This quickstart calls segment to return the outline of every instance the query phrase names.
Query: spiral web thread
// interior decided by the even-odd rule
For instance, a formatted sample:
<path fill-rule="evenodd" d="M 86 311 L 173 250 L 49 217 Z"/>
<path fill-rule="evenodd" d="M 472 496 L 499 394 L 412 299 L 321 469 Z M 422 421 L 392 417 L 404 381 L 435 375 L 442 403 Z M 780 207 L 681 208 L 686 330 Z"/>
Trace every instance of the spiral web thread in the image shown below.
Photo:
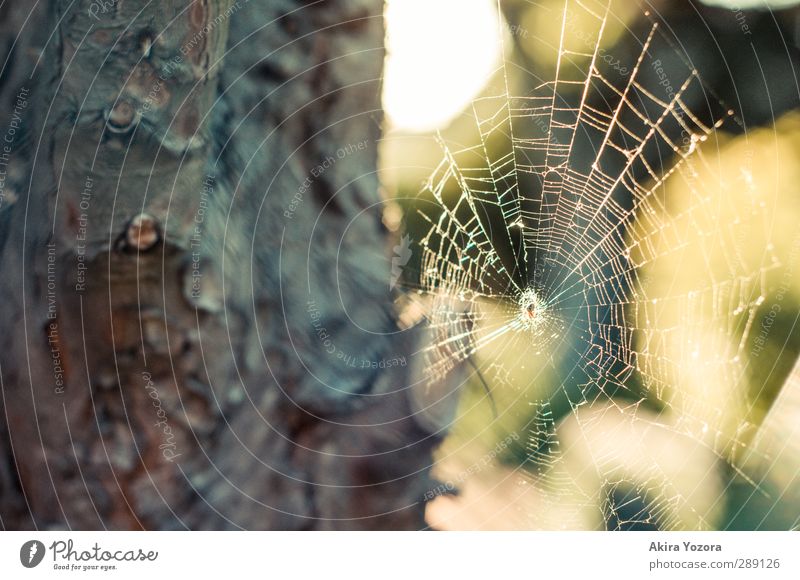
<path fill-rule="evenodd" d="M 697 72 L 687 65 L 685 77 L 669 79 L 672 91 L 660 94 L 638 79 L 652 70 L 650 48 L 660 31 L 657 21 L 641 39 L 641 52 L 622 81 L 604 68 L 603 35 L 610 20 L 608 3 L 565 2 L 555 77 L 524 96 L 512 94 L 508 62 L 498 72 L 501 88 L 476 100 L 473 107 L 477 146 L 456 149 L 440 139 L 443 158 L 425 186 L 438 211 L 421 211 L 430 228 L 421 241 L 421 291 L 431 296 L 429 324 L 432 339 L 425 353 L 431 382 L 441 381 L 468 358 L 478 362 L 492 387 L 501 385 L 516 351 L 555 364 L 552 352 L 567 351 L 577 357 L 586 379 L 577 396 L 568 395 L 571 420 L 585 439 L 595 437 L 611 415 L 633 432 L 648 425 L 692 440 L 735 470 L 752 427 L 742 416 L 731 416 L 718 390 L 704 392 L 706 377 L 727 389 L 726 396 L 742 398 L 746 343 L 759 304 L 764 300 L 765 273 L 777 263 L 768 251 L 756 265 L 735 250 L 739 219 L 722 218 L 707 175 L 717 175 L 712 155 L 718 129 L 733 112 L 720 108 L 713 120 L 705 121 L 686 104 L 691 94 L 705 94 Z M 618 453 L 597 457 L 591 468 L 606 495 L 624 488 L 623 509 L 630 499 L 634 516 L 575 484 L 578 478 L 564 466 L 564 445 L 560 446 L 547 392 L 532 403 L 535 418 L 528 425 L 531 479 L 553 503 L 570 490 L 575 512 L 599 504 L 607 525 L 627 526 L 633 521 L 665 528 L 709 527 L 706 514 L 697 512 L 656 455 L 635 473 L 620 473 Z M 682 255 L 682 251 L 703 257 L 707 272 L 672 272 L 684 281 L 670 286 L 654 284 L 649 271 Z M 643 412 L 643 401 L 657 401 L 663 412 Z M 668 200 L 674 186 L 686 192 L 679 204 Z M 535 366 L 535 360 L 517 358 L 513 364 Z M 748 220 L 765 218 L 749 208 Z"/>

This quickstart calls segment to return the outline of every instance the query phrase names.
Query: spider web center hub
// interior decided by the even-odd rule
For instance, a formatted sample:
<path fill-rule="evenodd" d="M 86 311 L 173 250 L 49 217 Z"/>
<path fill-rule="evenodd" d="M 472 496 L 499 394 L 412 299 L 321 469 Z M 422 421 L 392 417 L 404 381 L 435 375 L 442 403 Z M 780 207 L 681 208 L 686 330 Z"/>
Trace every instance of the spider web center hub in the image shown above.
<path fill-rule="evenodd" d="M 545 303 L 533 288 L 526 288 L 520 295 L 518 302 L 518 321 L 523 330 L 534 331 L 540 329 L 545 319 L 547 307 Z"/>

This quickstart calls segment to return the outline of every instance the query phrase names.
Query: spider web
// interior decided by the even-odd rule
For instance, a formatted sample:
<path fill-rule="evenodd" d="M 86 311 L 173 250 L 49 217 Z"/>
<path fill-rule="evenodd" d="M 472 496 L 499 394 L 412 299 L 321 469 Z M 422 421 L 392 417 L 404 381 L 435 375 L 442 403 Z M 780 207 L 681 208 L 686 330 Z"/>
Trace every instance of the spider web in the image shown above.
<path fill-rule="evenodd" d="M 537 368 L 550 367 L 554 386 L 518 394 L 528 403 L 526 482 L 538 487 L 548 507 L 571 505 L 563 527 L 586 526 L 588 510 L 608 528 L 653 527 L 664 529 L 712 527 L 710 513 L 690 486 L 675 484 L 677 474 L 721 488 L 714 473 L 693 471 L 683 453 L 712 458 L 734 470 L 753 430 L 745 412 L 729 401 L 744 401 L 745 347 L 759 304 L 765 299 L 765 274 L 777 261 L 767 248 L 756 263 L 735 250 L 741 223 L 765 218 L 759 206 L 723 211 L 713 190 L 724 178 L 714 161 L 719 129 L 734 115 L 709 96 L 696 71 L 686 63 L 679 78 L 673 62 L 667 79 L 658 76 L 651 51 L 655 41 L 674 48 L 657 20 L 647 13 L 649 26 L 634 36 L 639 55 L 623 67 L 604 50 L 604 37 L 611 22 L 610 3 L 569 1 L 564 6 L 554 77 L 525 92 L 515 87 L 510 61 L 502 64 L 499 84 L 473 103 L 475 145 L 457 148 L 440 138 L 443 157 L 424 188 L 436 209 L 420 211 L 428 226 L 421 239 L 420 292 L 430 297 L 428 324 L 431 340 L 425 354 L 430 383 L 440 383 L 468 359 L 481 369 L 491 390 L 502 388 L 510 371 L 534 378 Z M 702 269 L 683 270 L 683 263 L 702 264 Z M 529 527 L 538 527 L 538 515 L 531 513 Z"/>

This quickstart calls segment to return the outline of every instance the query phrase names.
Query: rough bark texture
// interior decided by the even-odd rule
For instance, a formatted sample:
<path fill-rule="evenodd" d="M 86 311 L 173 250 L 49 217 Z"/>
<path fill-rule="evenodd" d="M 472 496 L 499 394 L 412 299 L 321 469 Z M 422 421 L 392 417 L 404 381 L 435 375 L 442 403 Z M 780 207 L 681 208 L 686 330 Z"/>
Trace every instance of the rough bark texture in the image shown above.
<path fill-rule="evenodd" d="M 383 227 L 376 165 L 380 123 L 380 79 L 384 57 L 382 1 L 308 2 L 301 0 L 111 0 L 104 2 L 53 0 L 45 11 L 18 1 L 4 4 L 10 17 L 3 22 L 2 131 L 17 124 L 0 209 L 0 329 L 1 424 L 0 513 L 2 528 L 145 529 L 416 529 L 424 527 L 422 498 L 427 488 L 431 451 L 438 439 L 414 417 L 406 387 L 413 382 L 404 360 L 414 346 L 408 333 L 397 335 L 390 288 L 389 236 Z"/>

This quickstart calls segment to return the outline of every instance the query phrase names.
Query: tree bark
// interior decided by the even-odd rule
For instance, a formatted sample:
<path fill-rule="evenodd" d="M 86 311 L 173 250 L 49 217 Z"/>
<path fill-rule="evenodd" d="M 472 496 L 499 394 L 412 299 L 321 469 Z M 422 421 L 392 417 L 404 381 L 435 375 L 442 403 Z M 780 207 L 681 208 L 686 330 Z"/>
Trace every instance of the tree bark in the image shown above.
<path fill-rule="evenodd" d="M 417 388 L 407 362 L 416 340 L 412 333 L 397 333 L 390 291 L 390 236 L 382 224 L 377 165 L 383 44 L 382 2 L 375 0 L 346 2 L 211 0 L 52 0 L 46 12 L 11 2 L 30 19 L 6 21 L 3 32 L 20 40 L 8 53 L 0 97 L 6 105 L 0 130 L 17 125 L 0 212 L 0 325 L 1 431 L 9 435 L 0 448 L 0 522 L 5 529 L 418 529 L 424 527 L 423 504 L 436 429 L 416 419 L 408 393 Z"/>

